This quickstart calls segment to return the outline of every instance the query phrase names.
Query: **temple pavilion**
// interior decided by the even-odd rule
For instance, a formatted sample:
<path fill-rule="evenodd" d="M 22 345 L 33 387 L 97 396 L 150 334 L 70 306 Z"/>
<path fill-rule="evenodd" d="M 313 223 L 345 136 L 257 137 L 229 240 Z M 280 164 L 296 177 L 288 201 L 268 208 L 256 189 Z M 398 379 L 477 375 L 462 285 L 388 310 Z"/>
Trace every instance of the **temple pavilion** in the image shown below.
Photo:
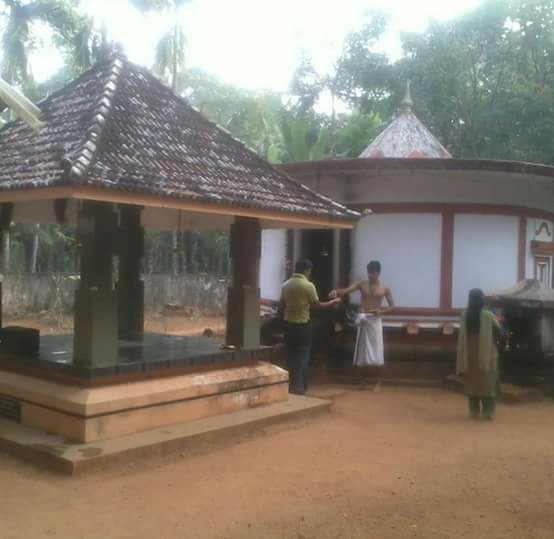
<path fill-rule="evenodd" d="M 352 229 L 359 213 L 305 187 L 272 166 L 192 108 L 148 72 L 119 55 L 97 65 L 39 104 L 42 126 L 37 133 L 19 119 L 0 129 L 0 226 L 3 231 L 13 223 L 55 223 L 76 225 L 80 258 L 80 278 L 75 297 L 73 337 L 40 336 L 33 328 L 2 328 L 0 359 L 0 411 L 5 418 L 79 442 L 102 440 L 196 418 L 287 399 L 287 372 L 269 363 L 271 351 L 259 345 L 259 262 L 262 230 L 267 228 Z M 141 271 L 145 227 L 161 230 L 210 229 L 231 230 L 232 280 L 228 296 L 226 348 L 209 339 L 189 339 L 144 333 L 144 288 Z M 117 257 L 117 278 L 113 277 Z"/>

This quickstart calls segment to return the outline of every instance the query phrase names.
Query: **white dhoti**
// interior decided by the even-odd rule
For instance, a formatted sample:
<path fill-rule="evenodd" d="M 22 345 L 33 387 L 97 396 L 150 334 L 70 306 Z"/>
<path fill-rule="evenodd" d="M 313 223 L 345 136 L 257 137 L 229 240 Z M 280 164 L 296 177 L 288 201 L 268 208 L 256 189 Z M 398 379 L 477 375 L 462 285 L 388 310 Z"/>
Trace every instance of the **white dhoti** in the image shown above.
<path fill-rule="evenodd" d="M 353 364 L 358 367 L 373 366 L 384 366 L 383 328 L 381 317 L 371 314 L 361 313 L 356 316 L 356 324 L 358 328 L 354 354 Z"/>

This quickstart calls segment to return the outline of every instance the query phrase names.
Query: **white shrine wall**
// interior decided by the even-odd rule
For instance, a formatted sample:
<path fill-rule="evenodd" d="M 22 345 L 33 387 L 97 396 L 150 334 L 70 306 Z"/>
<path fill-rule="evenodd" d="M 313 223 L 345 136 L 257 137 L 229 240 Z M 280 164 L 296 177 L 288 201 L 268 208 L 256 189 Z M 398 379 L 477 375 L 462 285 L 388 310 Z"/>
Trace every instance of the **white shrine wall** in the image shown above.
<path fill-rule="evenodd" d="M 514 216 L 482 215 L 469 215 L 457 214 L 454 219 L 453 264 L 452 287 L 452 307 L 457 308 L 463 308 L 467 303 L 468 293 L 471 288 L 482 288 L 486 293 L 497 290 L 512 287 L 518 280 L 519 226 L 519 218 Z"/>
<path fill-rule="evenodd" d="M 360 279 L 366 276 L 365 266 L 370 259 L 379 259 L 383 265 L 383 280 L 392 288 L 397 306 L 406 308 L 406 315 L 449 313 L 466 305 L 468 291 L 477 286 L 488 292 L 513 286 L 519 278 L 537 278 L 537 253 L 533 252 L 532 241 L 554 244 L 554 220 L 551 202 L 554 198 L 554 178 L 519 172 L 508 173 L 500 170 L 410 170 L 374 169 L 364 170 L 341 163 L 341 170 L 330 170 L 324 164 L 310 168 L 301 164 L 296 172 L 294 164 L 286 171 L 310 188 L 361 211 L 366 209 L 373 210 L 372 214 L 360 220 L 353 233 L 351 248 L 351 279 Z M 275 278 L 275 284 L 262 286 L 262 297 L 268 297 L 268 290 L 276 290 L 282 280 Z M 554 279 L 554 255 L 548 257 L 550 282 Z M 286 239 L 283 235 L 280 249 L 286 253 Z M 546 235 L 545 223 L 550 224 L 550 236 Z"/>
<path fill-rule="evenodd" d="M 442 216 L 438 214 L 374 214 L 361 219 L 354 230 L 352 244 L 352 280 L 367 279 L 366 265 L 371 260 L 379 260 L 382 265 L 382 279 L 392 290 L 396 306 L 403 307 L 440 308 L 441 262 L 441 246 Z M 353 303 L 359 301 L 357 294 L 352 296 Z"/>
<path fill-rule="evenodd" d="M 286 276 L 287 236 L 286 230 L 276 229 L 262 231 L 261 255 L 260 266 L 260 292 L 263 299 L 276 301 L 280 299 L 281 286 Z"/>

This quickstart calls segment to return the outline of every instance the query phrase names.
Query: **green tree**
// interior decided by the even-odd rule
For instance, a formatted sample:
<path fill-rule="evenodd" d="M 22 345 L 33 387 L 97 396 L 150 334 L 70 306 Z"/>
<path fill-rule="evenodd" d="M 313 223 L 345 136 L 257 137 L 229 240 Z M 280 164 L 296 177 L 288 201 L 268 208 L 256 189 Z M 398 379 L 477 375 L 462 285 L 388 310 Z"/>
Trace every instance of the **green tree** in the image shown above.
<path fill-rule="evenodd" d="M 0 17 L 4 20 L 2 38 L 3 59 L 2 64 L 2 77 L 10 83 L 24 84 L 32 77 L 29 70 L 29 56 L 40 45 L 33 31 L 33 25 L 40 23 L 46 25 L 52 32 L 53 44 L 60 49 L 71 62 L 81 68 L 88 68 L 95 61 L 95 54 L 101 47 L 99 36 L 95 29 L 91 19 L 83 16 L 77 10 L 78 4 L 77 0 L 36 0 L 32 1 L 16 0 L 1 0 L 0 5 Z"/>
<path fill-rule="evenodd" d="M 280 95 L 275 93 L 246 91 L 221 82 L 217 78 L 198 69 L 191 69 L 179 76 L 177 88 L 193 106 L 213 122 L 224 128 L 259 154 L 271 160 L 278 154 L 282 136 L 280 129 L 280 123 L 283 110 L 283 105 Z"/>
<path fill-rule="evenodd" d="M 39 23 L 47 25 L 52 32 L 53 45 L 62 51 L 67 61 L 67 66 L 62 72 L 63 83 L 73 75 L 89 67 L 103 54 L 108 52 L 109 45 L 104 31 L 99 33 L 95 29 L 92 19 L 80 15 L 77 10 L 78 2 L 70 0 L 37 0 L 33 1 L 11 0 L 3 0 L 0 4 L 0 17 L 3 21 L 2 46 L 2 77 L 9 83 L 19 85 L 27 95 L 37 100 L 48 94 L 52 86 L 47 83 L 39 86 L 35 82 L 29 69 L 29 55 L 40 46 L 33 32 L 34 26 Z M 10 236 L 20 237 L 20 246 L 25 253 L 22 264 L 25 269 L 36 271 L 39 261 L 40 245 L 52 245 L 53 240 L 38 224 L 33 230 L 30 253 L 25 248 L 26 228 L 14 229 L 14 234 L 8 232 L 4 235 L 6 240 L 5 247 L 6 253 L 10 252 Z M 35 128 L 39 128 L 39 110 L 0 81 L 0 97 L 9 108 Z M 6 255 L 6 263 L 9 268 L 10 255 Z"/>
<path fill-rule="evenodd" d="M 400 77 L 410 77 L 418 111 L 422 119 L 457 157 L 511 159 L 553 163 L 554 157 L 550 141 L 554 133 L 554 112 L 552 108 L 554 80 L 554 3 L 550 0 L 541 0 L 530 2 L 511 2 L 488 0 L 472 12 L 447 23 L 433 24 L 424 34 L 406 36 L 404 42 L 407 57 L 396 66 Z"/>
<path fill-rule="evenodd" d="M 385 54 L 374 52 L 374 48 L 382 37 L 387 25 L 387 18 L 379 13 L 371 13 L 361 28 L 348 34 L 343 45 L 343 49 L 336 63 L 334 72 L 331 77 L 331 85 L 336 96 L 349 105 L 352 110 L 359 111 L 363 113 L 374 112 L 387 115 L 389 111 L 388 101 L 391 91 L 391 85 L 394 85 L 394 68 Z"/>
<path fill-rule="evenodd" d="M 191 0 L 131 0 L 132 4 L 144 13 L 149 13 L 157 11 L 171 12 L 173 23 L 170 28 L 161 38 L 156 46 L 156 51 L 154 69 L 163 80 L 168 81 L 171 88 L 175 90 L 179 73 L 184 70 L 185 64 L 185 55 L 186 39 L 182 25 L 179 20 L 181 12 L 181 8 Z"/>
<path fill-rule="evenodd" d="M 174 22 L 169 31 L 164 34 L 156 46 L 154 70 L 162 79 L 169 83 L 171 88 L 176 92 L 178 76 L 185 66 L 185 48 L 186 42 L 183 28 L 179 21 L 180 8 L 191 0 L 132 0 L 132 4 L 140 10 L 146 13 L 157 11 L 171 11 Z M 177 231 L 172 231 L 173 273 L 177 274 L 183 265 L 182 254 L 185 253 L 186 265 L 190 270 L 192 255 L 190 248 L 191 243 L 190 232 L 186 231 L 181 234 Z"/>

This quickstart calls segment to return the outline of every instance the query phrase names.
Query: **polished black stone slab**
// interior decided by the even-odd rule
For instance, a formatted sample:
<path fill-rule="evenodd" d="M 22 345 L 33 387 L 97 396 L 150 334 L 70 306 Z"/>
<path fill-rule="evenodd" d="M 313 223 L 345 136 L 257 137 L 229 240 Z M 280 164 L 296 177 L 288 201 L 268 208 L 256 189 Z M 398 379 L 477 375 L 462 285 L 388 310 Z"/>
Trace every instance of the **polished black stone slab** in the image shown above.
<path fill-rule="evenodd" d="M 46 373 L 54 373 L 87 379 L 94 379 L 121 375 L 146 374 L 171 369 L 184 369 L 192 367 L 213 366 L 217 364 L 258 360 L 269 360 L 271 356 L 270 349 L 266 347 L 252 349 L 230 350 L 222 349 L 222 341 L 206 337 L 186 337 L 163 334 L 146 333 L 142 342 L 120 340 L 117 361 L 112 364 L 95 367 L 87 367 L 75 363 L 73 357 L 73 335 L 41 335 L 38 357 L 5 353 L 0 353 L 0 367 L 18 367 L 42 370 Z"/>

